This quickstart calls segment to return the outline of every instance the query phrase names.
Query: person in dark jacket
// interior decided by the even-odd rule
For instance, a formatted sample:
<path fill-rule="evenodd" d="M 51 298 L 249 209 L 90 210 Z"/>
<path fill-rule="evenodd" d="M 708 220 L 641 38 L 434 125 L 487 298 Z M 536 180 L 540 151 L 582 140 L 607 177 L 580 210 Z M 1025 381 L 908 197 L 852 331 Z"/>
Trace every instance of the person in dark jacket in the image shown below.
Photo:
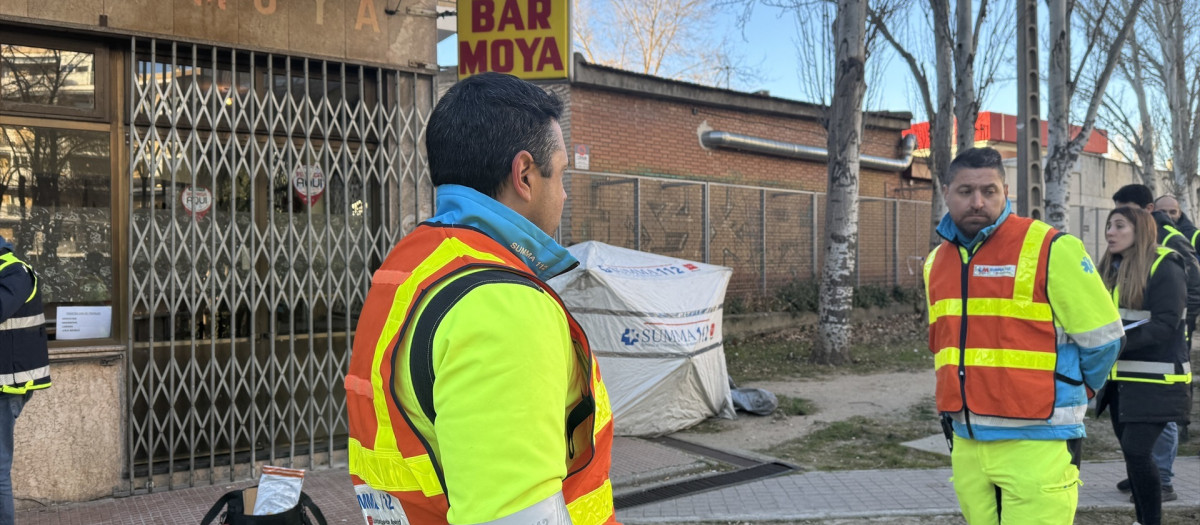
<path fill-rule="evenodd" d="M 1183 278 L 1186 257 L 1155 243 L 1156 224 L 1149 213 L 1137 207 L 1119 207 L 1111 212 L 1106 223 L 1107 250 L 1098 267 L 1102 278 L 1112 293 L 1126 327 L 1126 342 L 1110 375 L 1110 379 L 1097 395 L 1096 414 L 1110 408 L 1113 428 L 1121 444 L 1138 522 L 1143 525 L 1161 524 L 1162 489 L 1158 469 L 1151 455 L 1153 447 L 1167 422 L 1187 422 L 1190 405 L 1190 368 L 1183 316 L 1187 294 L 1178 284 Z"/>
<path fill-rule="evenodd" d="M 1187 291 L 1186 307 L 1187 305 L 1186 322 L 1188 338 L 1194 329 L 1197 317 L 1200 313 L 1200 265 L 1188 237 L 1183 234 L 1165 211 L 1156 209 L 1152 192 L 1147 186 L 1140 184 L 1132 184 L 1121 187 L 1112 197 L 1115 207 L 1135 206 L 1151 213 L 1157 226 L 1157 243 L 1186 256 L 1185 265 L 1185 279 L 1180 283 L 1185 283 Z"/>
<path fill-rule="evenodd" d="M 1156 222 L 1158 243 L 1185 256 L 1185 279 L 1178 284 L 1187 287 L 1187 312 L 1185 317 L 1187 340 L 1187 345 L 1190 349 L 1192 334 L 1195 328 L 1197 315 L 1200 315 L 1200 264 L 1190 241 L 1192 237 L 1176 227 L 1174 217 L 1184 217 L 1178 208 L 1178 203 L 1173 197 L 1165 196 L 1153 201 L 1152 192 L 1146 185 L 1131 184 L 1122 187 L 1112 196 L 1116 206 L 1134 206 L 1150 211 Z M 1164 502 L 1178 499 L 1173 487 L 1173 466 L 1181 436 L 1186 438 L 1187 425 L 1180 426 L 1172 422 L 1167 424 L 1155 446 L 1153 455 L 1160 472 Z M 1130 484 L 1127 478 L 1116 485 L 1119 490 L 1126 493 L 1130 492 Z"/>
<path fill-rule="evenodd" d="M 14 524 L 14 507 L 11 475 L 15 421 L 35 390 L 47 388 L 50 383 L 47 343 L 43 305 L 37 277 L 30 266 L 16 257 L 12 244 L 0 236 L 0 525 Z"/>

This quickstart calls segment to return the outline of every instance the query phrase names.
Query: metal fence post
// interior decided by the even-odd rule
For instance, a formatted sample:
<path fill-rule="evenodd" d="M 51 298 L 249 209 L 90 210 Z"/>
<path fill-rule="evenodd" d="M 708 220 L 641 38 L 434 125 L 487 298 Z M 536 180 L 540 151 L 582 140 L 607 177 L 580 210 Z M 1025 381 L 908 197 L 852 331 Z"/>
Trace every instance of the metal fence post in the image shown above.
<path fill-rule="evenodd" d="M 640 178 L 634 178 L 634 223 L 635 250 L 642 251 L 641 242 L 640 199 Z"/>
<path fill-rule="evenodd" d="M 855 245 L 854 269 L 855 275 L 855 287 L 857 288 L 861 287 L 861 263 L 860 256 L 861 234 L 861 228 L 856 232 L 854 233 Z M 859 219 L 861 225 L 861 207 L 860 209 Z"/>
<path fill-rule="evenodd" d="M 767 293 L 767 259 L 766 255 L 767 251 L 767 234 L 766 230 L 767 226 L 766 211 L 766 189 L 760 190 L 761 246 L 760 257 L 761 279 L 761 290 L 764 295 Z"/>
<path fill-rule="evenodd" d="M 703 192 L 703 218 L 702 222 L 704 228 L 702 237 L 704 246 L 704 262 L 711 265 L 710 243 L 711 245 L 710 222 L 710 201 L 711 194 L 710 187 L 710 183 L 706 182 L 702 186 Z"/>
<path fill-rule="evenodd" d="M 892 231 L 893 243 L 893 285 L 899 287 L 899 271 L 900 243 L 899 239 L 900 231 L 899 222 L 900 224 L 899 200 L 893 200 L 893 227 Z"/>
<path fill-rule="evenodd" d="M 812 257 L 811 272 L 813 281 L 817 281 L 819 260 L 818 249 L 818 239 L 819 235 L 817 227 L 818 215 L 818 202 L 817 193 L 812 194 L 810 210 L 811 212 L 811 227 Z"/>

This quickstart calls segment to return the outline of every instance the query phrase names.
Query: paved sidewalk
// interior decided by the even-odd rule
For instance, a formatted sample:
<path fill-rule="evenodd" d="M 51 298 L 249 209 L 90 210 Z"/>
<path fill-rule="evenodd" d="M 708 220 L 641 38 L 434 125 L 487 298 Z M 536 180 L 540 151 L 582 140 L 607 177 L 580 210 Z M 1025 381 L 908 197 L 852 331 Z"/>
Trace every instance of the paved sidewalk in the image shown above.
<path fill-rule="evenodd" d="M 872 516 L 956 514 L 958 510 L 949 481 L 949 469 L 926 470 L 881 470 L 802 473 L 766 479 L 617 511 L 619 519 L 628 524 L 735 520 L 750 521 L 849 518 Z M 215 500 L 227 491 L 254 485 L 253 481 L 199 487 L 18 512 L 16 521 L 22 525 L 196 524 Z M 679 476 L 709 465 L 699 457 L 644 440 L 622 440 L 616 443 L 612 476 L 618 492 L 651 477 Z M 363 522 L 344 469 L 309 472 L 303 486 L 332 524 L 359 524 Z M 1084 463 L 1080 508 L 1133 509 L 1126 496 L 1117 491 L 1114 484 L 1125 476 L 1122 461 Z M 1200 506 L 1200 457 L 1177 458 L 1175 487 L 1181 498 L 1167 506 Z"/>
<path fill-rule="evenodd" d="M 618 513 L 618 518 L 627 524 L 668 523 L 708 520 L 753 521 L 852 518 L 877 516 L 958 514 L 958 508 L 949 479 L 950 469 L 926 470 L 881 470 L 803 473 L 776 477 L 717 490 L 631 508 Z M 1081 474 L 1084 484 L 1080 491 L 1079 507 L 1085 509 L 1128 509 L 1132 517 L 1133 509 L 1128 496 L 1117 491 L 1115 484 L 1125 478 L 1124 461 L 1084 462 Z M 1180 498 L 1164 505 L 1171 507 L 1200 506 L 1200 457 L 1181 458 L 1176 459 L 1174 486 Z"/>

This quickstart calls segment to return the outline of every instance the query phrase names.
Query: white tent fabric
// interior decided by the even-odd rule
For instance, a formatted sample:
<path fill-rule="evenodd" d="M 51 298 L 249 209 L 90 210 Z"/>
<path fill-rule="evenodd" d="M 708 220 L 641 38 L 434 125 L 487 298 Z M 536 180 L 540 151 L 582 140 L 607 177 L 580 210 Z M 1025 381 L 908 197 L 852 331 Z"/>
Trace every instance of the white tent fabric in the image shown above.
<path fill-rule="evenodd" d="M 590 240 L 567 248 L 581 262 L 578 267 L 547 282 L 557 291 L 586 332 L 601 369 L 614 411 L 616 435 L 655 436 L 681 430 L 712 416 L 734 419 L 722 339 L 722 304 L 733 269 L 627 249 Z"/>

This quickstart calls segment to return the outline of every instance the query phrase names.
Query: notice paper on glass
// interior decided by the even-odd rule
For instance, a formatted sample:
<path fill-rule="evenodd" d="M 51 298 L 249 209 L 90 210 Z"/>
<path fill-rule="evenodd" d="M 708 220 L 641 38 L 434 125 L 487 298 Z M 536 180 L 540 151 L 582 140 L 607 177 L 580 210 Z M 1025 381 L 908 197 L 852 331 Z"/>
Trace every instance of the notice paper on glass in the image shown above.
<path fill-rule="evenodd" d="M 1123 327 L 1126 332 L 1134 328 L 1138 327 L 1147 323 L 1151 319 L 1148 318 L 1140 320 L 1124 325 Z"/>
<path fill-rule="evenodd" d="M 111 337 L 111 328 L 112 306 L 59 306 L 56 312 L 55 336 L 57 340 L 97 339 Z"/>

